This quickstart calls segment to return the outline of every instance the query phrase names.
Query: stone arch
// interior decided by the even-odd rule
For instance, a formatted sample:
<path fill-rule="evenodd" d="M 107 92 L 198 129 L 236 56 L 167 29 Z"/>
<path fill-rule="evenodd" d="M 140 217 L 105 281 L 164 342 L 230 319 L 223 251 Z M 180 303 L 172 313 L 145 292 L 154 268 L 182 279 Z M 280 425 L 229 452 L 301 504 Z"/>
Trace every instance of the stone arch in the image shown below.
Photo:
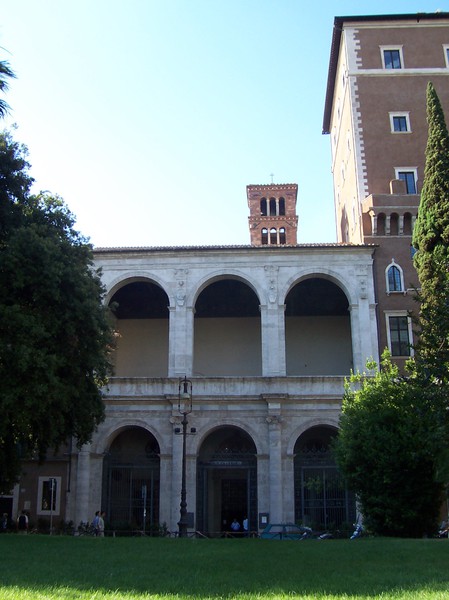
<path fill-rule="evenodd" d="M 343 288 L 333 278 L 319 274 L 310 274 L 299 279 L 291 286 L 285 298 L 286 371 L 288 376 L 321 375 L 342 376 L 349 375 L 353 364 L 350 306 L 348 297 Z"/>
<path fill-rule="evenodd" d="M 339 529 L 349 525 L 354 521 L 356 513 L 355 496 L 348 491 L 343 477 L 338 470 L 332 452 L 332 441 L 336 436 L 338 432 L 337 428 L 327 425 L 317 424 L 307 429 L 296 439 L 294 450 L 295 521 L 310 527 L 315 530 Z"/>
<path fill-rule="evenodd" d="M 316 269 L 305 269 L 299 274 L 287 280 L 280 292 L 279 296 L 285 304 L 286 297 L 293 287 L 307 279 L 314 278 L 319 278 L 328 280 L 340 288 L 347 297 L 349 305 L 356 304 L 357 302 L 357 290 L 352 289 L 354 284 L 349 283 L 342 274 L 330 269 L 321 268 L 318 272 Z"/>
<path fill-rule="evenodd" d="M 160 478 L 160 446 L 155 436 L 144 427 L 123 425 L 109 437 L 109 444 L 103 460 L 102 506 L 106 513 L 109 527 L 114 530 L 123 530 L 129 532 L 136 530 L 146 533 L 157 533 L 159 528 Z"/>
<path fill-rule="evenodd" d="M 197 526 L 199 530 L 212 535 L 232 534 L 230 524 L 235 517 L 242 527 L 243 518 L 247 517 L 249 521 L 249 530 L 257 530 L 257 450 L 254 440 L 244 428 L 233 425 L 221 425 L 212 429 L 203 437 L 202 442 L 198 450 L 197 469 Z"/>
<path fill-rule="evenodd" d="M 167 377 L 168 373 L 169 306 L 170 301 L 165 289 L 151 278 L 143 276 L 123 279 L 113 287 L 114 292 L 109 294 L 109 304 L 115 317 L 116 337 L 116 346 L 114 352 L 114 374 L 119 377 Z"/>
<path fill-rule="evenodd" d="M 262 375 L 260 300 L 253 286 L 245 279 L 240 276 L 223 273 L 210 278 L 198 287 L 194 308 L 194 375 L 203 376 L 245 376 Z"/>
<path fill-rule="evenodd" d="M 120 275 L 109 282 L 106 287 L 105 304 L 109 304 L 114 294 L 121 288 L 131 283 L 139 281 L 146 281 L 150 283 L 153 283 L 161 288 L 166 293 L 169 300 L 169 304 L 171 307 L 174 303 L 174 299 L 170 295 L 168 288 L 167 283 L 155 274 L 146 274 L 141 271 L 130 271 Z"/>

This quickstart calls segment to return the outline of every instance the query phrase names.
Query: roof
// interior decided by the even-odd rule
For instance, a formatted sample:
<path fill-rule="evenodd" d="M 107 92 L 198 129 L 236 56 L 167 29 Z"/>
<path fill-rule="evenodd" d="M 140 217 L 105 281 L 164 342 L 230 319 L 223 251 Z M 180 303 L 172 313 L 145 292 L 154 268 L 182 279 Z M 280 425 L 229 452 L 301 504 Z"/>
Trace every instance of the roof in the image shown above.
<path fill-rule="evenodd" d="M 419 22 L 424 19 L 427 20 L 436 20 L 449 19 L 449 12 L 436 12 L 432 13 L 424 13 L 404 14 L 382 15 L 348 16 L 335 16 L 331 47 L 328 74 L 322 134 L 330 134 L 330 123 L 335 85 L 336 74 L 340 49 L 341 37 L 344 23 L 378 21 L 406 21 L 415 20 Z"/>
<path fill-rule="evenodd" d="M 194 252 L 238 250 L 255 251 L 284 251 L 299 249 L 321 248 L 325 249 L 330 248 L 343 248 L 350 249 L 376 247 L 376 244 L 327 243 L 309 243 L 307 244 L 287 245 L 277 246 L 265 245 L 261 246 L 247 245 L 201 246 L 176 246 L 132 247 L 102 247 L 94 248 L 93 251 L 96 254 L 120 253 L 127 254 L 125 253 L 166 252 Z"/>

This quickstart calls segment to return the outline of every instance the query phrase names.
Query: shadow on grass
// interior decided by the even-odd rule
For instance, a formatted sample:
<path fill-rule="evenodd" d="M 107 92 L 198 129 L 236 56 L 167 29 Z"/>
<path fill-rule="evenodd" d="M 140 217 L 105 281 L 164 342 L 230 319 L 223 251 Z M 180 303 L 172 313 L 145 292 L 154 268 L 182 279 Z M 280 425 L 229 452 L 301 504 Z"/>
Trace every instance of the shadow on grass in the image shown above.
<path fill-rule="evenodd" d="M 0 554 L 2 558 L 1 586 L 39 589 L 51 587 L 71 588 L 75 590 L 96 590 L 130 592 L 190 598 L 231 597 L 249 595 L 339 596 L 344 595 L 371 597 L 383 594 L 387 599 L 399 590 L 414 592 L 422 590 L 438 593 L 448 589 L 449 540 L 413 540 L 379 539 L 310 541 L 220 540 L 195 540 L 136 538 L 85 538 L 3 535 L 0 539 Z"/>

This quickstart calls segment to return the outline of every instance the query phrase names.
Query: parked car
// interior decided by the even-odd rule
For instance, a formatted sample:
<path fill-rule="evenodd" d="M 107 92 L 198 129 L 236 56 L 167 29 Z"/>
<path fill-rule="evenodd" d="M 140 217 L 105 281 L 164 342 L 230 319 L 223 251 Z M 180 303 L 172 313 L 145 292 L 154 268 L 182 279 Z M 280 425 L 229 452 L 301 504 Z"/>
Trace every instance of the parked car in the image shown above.
<path fill-rule="evenodd" d="M 307 527 L 297 525 L 293 523 L 282 523 L 278 524 L 274 523 L 275 524 L 268 524 L 262 532 L 260 537 L 263 539 L 288 540 L 299 540 L 304 539 L 311 534 L 311 529 Z"/>

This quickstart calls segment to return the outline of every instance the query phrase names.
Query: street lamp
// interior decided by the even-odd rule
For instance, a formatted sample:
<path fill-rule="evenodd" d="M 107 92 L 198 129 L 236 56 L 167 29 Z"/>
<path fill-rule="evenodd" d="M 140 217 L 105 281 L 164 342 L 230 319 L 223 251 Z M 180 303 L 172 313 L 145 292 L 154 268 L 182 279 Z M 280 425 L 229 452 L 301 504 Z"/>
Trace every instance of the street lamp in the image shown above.
<path fill-rule="evenodd" d="M 182 428 L 182 474 L 181 491 L 180 514 L 180 519 L 178 523 L 179 531 L 179 537 L 187 537 L 187 529 L 188 525 L 187 516 L 186 487 L 186 441 L 188 420 L 186 416 L 192 412 L 192 382 L 184 376 L 184 378 L 179 380 L 178 395 L 178 411 L 182 416 L 183 418 L 181 422 Z"/>

